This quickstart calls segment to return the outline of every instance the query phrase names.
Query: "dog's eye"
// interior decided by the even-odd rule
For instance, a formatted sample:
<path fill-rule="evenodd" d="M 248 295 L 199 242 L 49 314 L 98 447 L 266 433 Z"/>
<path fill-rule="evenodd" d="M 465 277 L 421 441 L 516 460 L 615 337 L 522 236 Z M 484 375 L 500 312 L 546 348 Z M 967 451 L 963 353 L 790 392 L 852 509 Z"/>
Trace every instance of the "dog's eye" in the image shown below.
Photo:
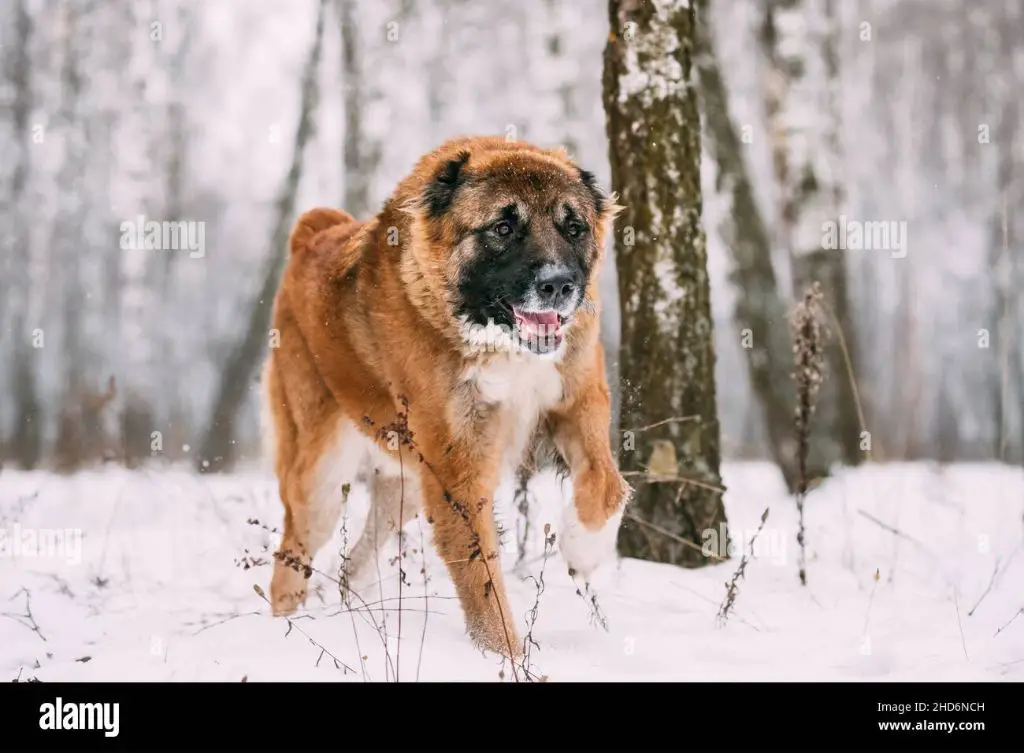
<path fill-rule="evenodd" d="M 507 237 L 512 234 L 513 230 L 511 223 L 505 221 L 501 221 L 494 226 L 493 231 L 500 237 Z"/>
<path fill-rule="evenodd" d="M 582 223 L 575 221 L 570 221 L 565 229 L 569 236 L 575 238 L 580 236 L 584 230 Z"/>

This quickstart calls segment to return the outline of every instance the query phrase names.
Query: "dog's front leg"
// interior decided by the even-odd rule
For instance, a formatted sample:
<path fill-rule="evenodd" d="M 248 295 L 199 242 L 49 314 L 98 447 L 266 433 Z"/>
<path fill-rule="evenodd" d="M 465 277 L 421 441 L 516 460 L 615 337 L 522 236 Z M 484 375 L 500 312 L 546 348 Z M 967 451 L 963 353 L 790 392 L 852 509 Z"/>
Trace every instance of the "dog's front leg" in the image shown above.
<path fill-rule="evenodd" d="M 565 509 L 559 535 L 560 549 L 571 570 L 587 579 L 598 566 L 614 557 L 618 531 L 631 490 L 618 470 L 609 442 L 610 412 L 610 397 L 599 362 L 577 386 L 575 397 L 568 405 L 552 412 L 549 417 L 553 438 L 571 471 L 573 486 L 573 503 Z"/>
<path fill-rule="evenodd" d="M 419 445 L 424 457 L 420 472 L 424 506 L 433 529 L 435 546 L 448 568 L 464 612 L 468 631 L 477 646 L 515 658 L 521 655 L 522 650 L 506 595 L 501 568 L 499 543 L 493 511 L 493 496 L 499 480 L 499 455 L 490 451 L 485 436 L 454 438 L 438 423 L 428 419 L 424 422 L 409 421 L 416 439 L 430 437 L 429 448 L 442 448 L 437 452 L 426 453 L 427 446 Z"/>

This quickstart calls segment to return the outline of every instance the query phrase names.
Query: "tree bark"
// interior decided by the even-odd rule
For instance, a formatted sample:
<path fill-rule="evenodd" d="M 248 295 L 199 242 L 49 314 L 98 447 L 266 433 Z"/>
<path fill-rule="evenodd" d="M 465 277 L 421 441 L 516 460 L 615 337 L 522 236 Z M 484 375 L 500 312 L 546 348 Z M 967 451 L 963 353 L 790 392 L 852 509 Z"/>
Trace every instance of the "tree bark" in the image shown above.
<path fill-rule="evenodd" d="M 716 187 L 728 201 L 729 208 L 718 231 L 731 254 L 733 266 L 728 279 L 737 289 L 734 317 L 747 358 L 748 378 L 760 405 L 772 455 L 791 493 L 797 489 L 796 445 L 793 424 L 796 394 L 792 379 L 793 357 L 785 304 L 779 292 L 771 257 L 771 243 L 744 160 L 742 142 L 730 114 L 726 86 L 718 64 L 710 19 L 710 3 L 706 0 L 697 0 L 698 30 L 695 61 L 698 69 L 710 150 L 717 165 Z"/>
<path fill-rule="evenodd" d="M 321 56 L 324 23 L 327 0 L 320 0 L 314 39 L 303 75 L 300 110 L 291 165 L 277 198 L 275 224 L 271 240 L 270 254 L 260 291 L 252 307 L 248 326 L 244 337 L 232 352 L 223 369 L 210 421 L 203 438 L 197 458 L 197 469 L 202 472 L 219 471 L 228 468 L 234 460 L 234 426 L 240 407 L 251 391 L 255 373 L 269 338 L 269 325 L 275 292 L 287 258 L 287 241 L 294 212 L 297 190 L 302 171 L 304 148 L 314 132 L 314 115 L 318 98 L 317 74 Z"/>
<path fill-rule="evenodd" d="M 604 92 L 613 186 L 625 208 L 617 225 L 615 243 L 622 315 L 620 372 L 622 383 L 622 423 L 626 442 L 619 454 L 625 471 L 639 474 L 652 464 L 660 474 L 676 480 L 653 481 L 640 474 L 630 479 L 637 490 L 631 510 L 643 523 L 628 518 L 620 530 L 619 547 L 623 555 L 693 567 L 709 563 L 701 548 L 706 530 L 722 536 L 726 520 L 721 493 L 719 437 L 714 376 L 715 358 L 705 237 L 701 224 L 702 202 L 700 175 L 701 139 L 697 97 L 692 67 L 696 18 L 693 6 L 682 0 L 609 0 L 611 28 L 604 59 Z M 680 482 L 682 476 L 698 483 Z"/>

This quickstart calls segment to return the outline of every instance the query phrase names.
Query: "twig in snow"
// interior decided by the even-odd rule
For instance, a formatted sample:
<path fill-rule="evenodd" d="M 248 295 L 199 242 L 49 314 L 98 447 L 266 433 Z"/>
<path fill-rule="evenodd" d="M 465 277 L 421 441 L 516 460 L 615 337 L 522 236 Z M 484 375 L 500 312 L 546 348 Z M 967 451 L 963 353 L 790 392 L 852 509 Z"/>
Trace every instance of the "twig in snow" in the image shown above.
<path fill-rule="evenodd" d="M 933 558 L 934 556 L 922 543 L 898 529 L 885 523 L 863 510 L 858 510 L 858 514 L 862 516 L 896 536 L 904 539 L 915 545 L 926 554 Z"/>
<path fill-rule="evenodd" d="M 418 656 L 416 675 L 416 681 L 419 681 L 423 655 L 429 610 L 429 579 L 426 549 L 426 541 L 422 523 L 422 517 L 417 514 L 417 519 L 420 536 L 420 551 L 422 558 L 422 564 L 421 573 L 423 576 L 424 598 L 424 619 Z"/>
<path fill-rule="evenodd" d="M 592 590 L 589 581 L 583 580 L 582 589 L 576 577 L 577 573 L 574 569 L 570 568 L 568 572 L 576 588 L 576 594 L 581 597 L 590 611 L 591 625 L 597 624 L 607 632 L 609 630 L 608 622 L 599 605 L 596 593 Z"/>
<path fill-rule="evenodd" d="M 206 624 L 192 634 L 194 637 L 207 630 L 242 617 L 263 614 L 259 611 L 250 611 L 252 612 L 239 613 L 230 615 L 213 623 Z"/>
<path fill-rule="evenodd" d="M 703 547 L 699 546 L 693 542 L 639 517 L 633 512 L 626 510 L 625 517 L 653 531 L 670 538 L 677 542 L 701 552 L 704 553 Z M 712 552 L 705 555 L 711 559 L 722 561 L 726 561 L 726 558 Z"/>
<path fill-rule="evenodd" d="M 645 468 L 643 470 L 637 471 L 627 471 L 620 474 L 624 477 L 644 477 L 639 483 L 677 483 L 688 484 L 712 491 L 723 493 L 725 492 L 725 488 L 719 485 L 712 484 L 696 479 L 688 477 L 676 475 L 667 475 L 657 474 Z"/>
<path fill-rule="evenodd" d="M 673 583 L 674 586 L 687 591 L 701 599 L 716 607 L 719 606 L 718 602 L 682 584 L 677 583 Z M 744 624 L 758 632 L 762 630 L 752 623 L 746 620 L 736 613 L 734 613 L 735 618 L 741 623 Z M 756 619 L 760 620 L 765 627 L 769 627 L 761 619 L 752 613 L 751 613 Z"/>
<path fill-rule="evenodd" d="M 342 509 L 346 511 L 343 516 L 341 529 L 342 539 L 338 578 L 338 587 L 342 602 L 346 607 L 350 606 L 350 592 L 348 567 L 349 563 L 348 551 L 347 504 L 348 495 L 351 488 L 347 483 L 342 486 Z M 360 643 L 359 636 L 354 613 L 351 613 L 351 622 L 357 654 L 359 658 L 364 681 L 369 681 L 370 678 L 365 659 Z"/>
<path fill-rule="evenodd" d="M 670 423 L 680 423 L 692 421 L 699 421 L 703 418 L 699 415 L 691 415 L 689 416 L 671 417 L 645 426 L 632 428 L 628 430 L 636 433 L 643 432 Z"/>
<path fill-rule="evenodd" d="M 748 556 L 749 552 L 745 549 L 742 554 L 739 566 L 726 586 L 726 596 L 719 609 L 716 619 L 720 626 L 726 623 L 730 613 L 734 607 L 736 597 L 738 593 L 738 583 L 745 577 L 745 570 L 749 561 Z M 749 548 L 752 553 L 754 544 L 762 530 L 769 515 L 770 508 L 766 508 L 762 514 L 760 524 L 751 539 Z"/>
<path fill-rule="evenodd" d="M 999 571 L 1000 559 L 997 557 L 991 578 L 987 586 L 972 609 L 967 613 L 970 618 L 978 608 L 984 599 L 992 589 Z"/>
<path fill-rule="evenodd" d="M 5 612 L 0 614 L 0 616 L 7 617 L 30 629 L 44 642 L 48 642 L 46 638 L 43 634 L 32 613 L 30 601 L 30 593 L 27 588 L 23 587 L 13 595 L 10 600 L 12 601 L 24 592 L 25 598 L 25 609 L 24 613 L 20 614 Z"/>
<path fill-rule="evenodd" d="M 316 667 L 325 655 L 332 659 L 336 669 L 342 669 L 344 673 L 350 671 L 354 674 L 355 670 L 346 663 L 337 657 L 297 625 L 295 619 L 290 617 L 284 617 L 288 625 L 287 637 L 293 628 L 299 631 L 311 644 L 320 649 L 320 654 L 317 659 Z M 260 586 L 254 584 L 253 589 L 269 606 L 271 603 Z"/>
<path fill-rule="evenodd" d="M 549 559 L 553 554 L 557 535 L 551 531 L 550 524 L 545 524 L 544 529 L 545 536 L 543 558 L 538 578 L 528 577 L 533 580 L 536 588 L 535 601 L 528 613 L 527 622 L 527 632 L 523 642 L 523 657 L 521 661 L 521 668 L 527 680 L 533 680 L 536 676 L 530 668 L 532 650 L 535 646 L 539 650 L 540 646 L 533 637 L 533 631 L 539 612 L 539 602 L 545 589 L 544 572 Z"/>
<path fill-rule="evenodd" d="M 960 611 L 959 609 L 957 591 L 954 586 L 953 593 L 954 603 L 956 611 L 958 625 L 964 654 L 967 661 L 970 661 L 968 654 L 960 616 Z"/>
<path fill-rule="evenodd" d="M 385 664 L 386 676 L 390 676 L 389 671 L 393 669 L 393 662 L 387 642 L 386 626 L 382 627 L 377 621 L 367 602 L 357 593 L 350 589 L 346 590 L 346 583 L 343 577 L 336 577 L 317 568 L 310 563 L 306 563 L 298 556 L 289 551 L 274 553 L 274 558 L 284 563 L 293 569 L 304 574 L 308 580 L 314 573 L 334 584 L 347 599 L 353 596 L 357 599 L 362 608 L 349 610 L 353 614 L 357 613 L 367 621 L 381 639 L 385 655 Z M 268 526 L 255 518 L 250 518 L 246 521 L 251 525 L 257 526 L 270 533 L 281 535 L 278 529 Z M 264 565 L 269 564 L 260 558 L 250 558 L 245 561 L 246 567 Z M 349 484 L 344 484 L 341 490 L 341 494 L 348 494 Z M 345 599 L 346 604 L 351 603 Z"/>
<path fill-rule="evenodd" d="M 997 630 L 993 637 L 997 636 L 1011 624 L 1020 616 L 1024 613 L 1024 607 L 1022 607 L 1013 615 L 1009 621 Z"/>

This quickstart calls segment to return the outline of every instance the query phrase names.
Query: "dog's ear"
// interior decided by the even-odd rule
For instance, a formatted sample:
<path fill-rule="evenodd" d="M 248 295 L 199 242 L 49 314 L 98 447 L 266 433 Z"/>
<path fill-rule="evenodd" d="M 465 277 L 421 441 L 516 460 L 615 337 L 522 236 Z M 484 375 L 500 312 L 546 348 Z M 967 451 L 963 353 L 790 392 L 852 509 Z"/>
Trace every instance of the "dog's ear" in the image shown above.
<path fill-rule="evenodd" d="M 467 178 L 467 173 L 464 168 L 470 157 L 470 152 L 463 150 L 458 156 L 443 163 L 426 189 L 423 198 L 427 214 L 432 218 L 438 218 L 449 210 L 460 186 L 464 184 Z"/>
<path fill-rule="evenodd" d="M 617 203 L 617 194 L 607 194 L 599 187 L 596 177 L 592 172 L 581 168 L 577 168 L 581 181 L 592 197 L 596 214 L 605 222 L 610 222 L 625 208 Z"/>
<path fill-rule="evenodd" d="M 607 198 L 598 185 L 596 177 L 592 172 L 579 167 L 576 167 L 581 181 L 588 191 L 593 201 L 595 212 L 598 216 L 602 216 L 605 212 L 608 204 Z"/>

